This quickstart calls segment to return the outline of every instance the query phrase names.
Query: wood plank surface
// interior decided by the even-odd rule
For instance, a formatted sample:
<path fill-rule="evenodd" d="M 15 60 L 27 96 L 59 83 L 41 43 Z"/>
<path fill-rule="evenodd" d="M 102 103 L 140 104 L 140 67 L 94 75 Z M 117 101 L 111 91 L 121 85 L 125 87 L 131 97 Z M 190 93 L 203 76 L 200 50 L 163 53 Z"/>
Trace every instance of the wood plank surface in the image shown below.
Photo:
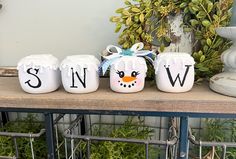
<path fill-rule="evenodd" d="M 236 114 L 236 98 L 225 96 L 212 92 L 209 88 L 207 84 L 195 85 L 191 91 L 184 93 L 167 93 L 161 92 L 157 89 L 155 84 L 151 84 L 147 82 L 144 90 L 138 93 L 126 94 L 116 93 L 109 89 L 109 79 L 101 79 L 99 88 L 96 92 L 85 94 L 72 94 L 65 92 L 62 87 L 58 90 L 54 92 L 45 94 L 29 94 L 24 92 L 21 88 L 17 77 L 0 77 L 0 108 L 22 108 L 45 109 L 57 109 L 98 110 L 107 110 L 130 111 L 141 111 L 174 112 L 203 113 L 219 113 Z"/>
<path fill-rule="evenodd" d="M 18 76 L 18 72 L 16 68 L 17 67 L 0 67 L 0 77 L 17 77 Z"/>

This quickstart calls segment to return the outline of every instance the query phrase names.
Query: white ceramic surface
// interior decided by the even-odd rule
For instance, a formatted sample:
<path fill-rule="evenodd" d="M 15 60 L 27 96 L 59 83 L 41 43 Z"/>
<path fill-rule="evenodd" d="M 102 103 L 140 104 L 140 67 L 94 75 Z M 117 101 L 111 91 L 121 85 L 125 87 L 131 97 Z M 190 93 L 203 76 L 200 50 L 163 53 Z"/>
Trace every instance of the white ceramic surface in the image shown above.
<path fill-rule="evenodd" d="M 221 59 L 224 64 L 224 72 L 216 75 L 211 78 L 210 81 L 210 88 L 216 92 L 220 93 L 225 95 L 232 96 L 236 97 L 236 91 L 235 87 L 236 83 L 236 27 L 232 27 L 225 27 L 217 28 L 217 30 L 216 30 L 219 35 L 225 38 L 229 39 L 233 41 L 233 44 L 229 49 L 222 53 L 221 58 Z"/>
<path fill-rule="evenodd" d="M 31 55 L 23 58 L 18 62 L 18 66 L 17 66 L 20 85 L 25 92 L 32 93 L 46 93 L 54 91 L 59 87 L 61 82 L 60 78 L 59 63 L 57 59 L 53 56 L 49 54 L 43 54 L 39 55 Z"/>
<path fill-rule="evenodd" d="M 155 61 L 155 65 L 156 83 L 159 90 L 167 92 L 184 92 L 188 91 L 192 88 L 194 81 L 194 59 L 187 53 L 178 53 L 171 52 L 167 53 L 162 53 L 158 55 L 156 60 Z"/>
<path fill-rule="evenodd" d="M 67 92 L 74 93 L 87 93 L 91 92 L 96 91 L 99 85 L 99 81 L 98 68 L 100 63 L 98 59 L 97 59 L 92 55 L 72 55 L 74 56 L 69 56 L 64 59 L 61 63 L 61 64 L 60 68 L 61 72 L 62 83 L 64 88 Z"/>
<path fill-rule="evenodd" d="M 137 92 L 143 90 L 145 84 L 145 80 L 147 69 L 146 63 L 144 58 L 140 57 L 132 56 L 124 56 L 116 60 L 111 64 L 110 73 L 110 87 L 113 91 L 123 93 L 130 93 Z"/>

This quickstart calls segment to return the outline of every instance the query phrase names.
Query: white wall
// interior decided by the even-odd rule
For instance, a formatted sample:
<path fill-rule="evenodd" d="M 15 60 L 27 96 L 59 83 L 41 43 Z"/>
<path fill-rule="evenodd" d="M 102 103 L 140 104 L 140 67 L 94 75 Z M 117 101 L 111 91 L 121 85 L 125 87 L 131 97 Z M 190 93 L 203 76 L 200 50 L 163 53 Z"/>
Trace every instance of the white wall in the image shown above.
<path fill-rule="evenodd" d="M 62 60 L 65 56 L 75 54 L 93 54 L 99 57 L 100 52 L 109 44 L 116 44 L 118 35 L 114 33 L 115 25 L 109 21 L 110 16 L 115 15 L 115 10 L 123 5 L 123 0 L 1 0 L 3 7 L 0 11 L 0 66 L 16 66 L 18 60 L 23 57 L 30 54 L 50 53 Z"/>

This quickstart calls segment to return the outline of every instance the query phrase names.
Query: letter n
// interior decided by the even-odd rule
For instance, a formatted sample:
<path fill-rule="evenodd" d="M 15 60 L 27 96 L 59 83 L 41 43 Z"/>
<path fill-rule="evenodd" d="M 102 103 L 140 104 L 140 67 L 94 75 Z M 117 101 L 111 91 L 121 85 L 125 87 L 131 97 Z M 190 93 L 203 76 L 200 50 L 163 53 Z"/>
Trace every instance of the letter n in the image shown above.
<path fill-rule="evenodd" d="M 80 77 L 77 71 L 75 73 L 72 67 L 71 69 L 72 71 L 72 86 L 69 87 L 73 88 L 77 88 L 79 87 L 75 85 L 75 74 L 76 76 L 81 84 L 82 84 L 83 87 L 86 88 L 86 69 L 88 68 L 83 68 L 84 73 L 82 78 Z"/>

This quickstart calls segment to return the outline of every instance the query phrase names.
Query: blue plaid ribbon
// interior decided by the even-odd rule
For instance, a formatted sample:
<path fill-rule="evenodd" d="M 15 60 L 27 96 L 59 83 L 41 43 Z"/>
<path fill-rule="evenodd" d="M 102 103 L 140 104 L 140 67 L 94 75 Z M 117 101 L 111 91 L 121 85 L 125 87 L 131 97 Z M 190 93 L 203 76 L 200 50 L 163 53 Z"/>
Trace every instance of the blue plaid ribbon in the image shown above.
<path fill-rule="evenodd" d="M 155 56 L 153 52 L 148 50 L 142 50 L 144 45 L 142 44 L 144 43 L 136 43 L 129 49 L 124 50 L 116 46 L 112 45 L 107 46 L 106 50 L 112 55 L 107 56 L 103 56 L 105 60 L 102 62 L 99 68 L 99 73 L 102 75 L 104 75 L 110 66 L 113 62 L 121 57 L 126 56 L 131 56 L 144 57 L 148 60 L 153 64 L 153 57 Z M 116 52 L 111 51 L 113 50 L 116 50 Z"/>

